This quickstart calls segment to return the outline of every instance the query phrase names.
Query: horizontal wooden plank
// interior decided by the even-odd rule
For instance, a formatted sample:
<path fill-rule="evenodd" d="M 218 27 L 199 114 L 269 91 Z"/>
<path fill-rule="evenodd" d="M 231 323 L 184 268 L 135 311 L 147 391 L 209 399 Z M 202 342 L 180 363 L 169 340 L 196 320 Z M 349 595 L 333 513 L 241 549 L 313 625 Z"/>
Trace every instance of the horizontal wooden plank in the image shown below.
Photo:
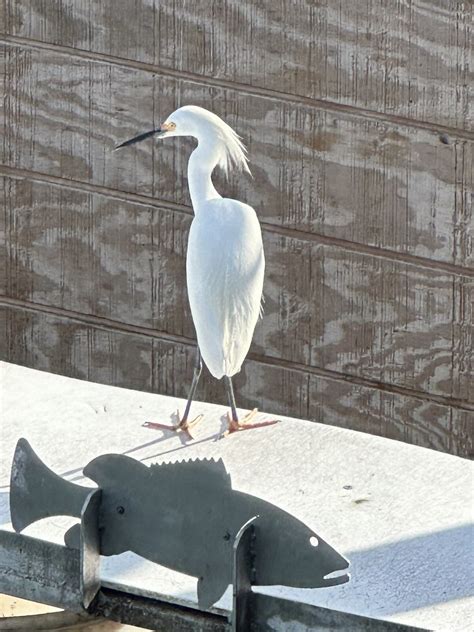
<path fill-rule="evenodd" d="M 256 331 L 253 353 L 426 392 L 473 402 L 472 333 L 474 280 L 363 254 L 348 253 L 343 249 L 268 233 L 263 236 L 266 255 L 265 314 Z M 29 180 L 3 178 L 8 255 L 5 286 L 0 290 L 5 296 L 102 317 L 193 339 L 194 331 L 186 291 L 185 260 L 187 235 L 192 218 L 179 212 L 116 200 L 105 196 Z"/>
<path fill-rule="evenodd" d="M 258 407 L 275 415 L 287 415 L 367 432 L 463 456 L 472 455 L 474 440 L 474 414 L 448 406 L 347 382 L 248 360 L 235 380 L 238 405 L 244 408 Z M 194 350 L 193 345 L 177 344 L 128 333 L 96 328 L 44 313 L 19 310 L 3 306 L 0 310 L 0 359 L 73 377 L 142 390 L 185 397 L 192 373 Z M 224 387 L 205 371 L 198 393 L 198 399 L 225 404 Z"/>
<path fill-rule="evenodd" d="M 473 142 L 453 139 L 444 144 L 437 133 L 329 112 L 306 105 L 294 105 L 259 96 L 242 94 L 231 89 L 213 88 L 195 83 L 52 53 L 6 46 L 5 77 L 5 131 L 2 155 L 3 164 L 120 190 L 146 195 L 168 202 L 190 205 L 185 171 L 192 140 L 148 142 L 117 152 L 112 151 L 116 143 L 157 124 L 180 104 L 195 103 L 218 112 L 236 128 L 248 144 L 255 180 L 235 175 L 229 184 L 217 176 L 218 189 L 228 196 L 245 200 L 255 207 L 261 220 L 271 225 L 315 233 L 353 242 L 468 267 L 474 264 L 472 218 Z"/>
<path fill-rule="evenodd" d="M 169 69 L 208 76 L 215 81 L 226 80 L 293 94 L 460 128 L 472 126 L 472 101 L 469 97 L 469 69 L 472 64 L 472 3 L 453 0 L 432 0 L 428 2 L 406 2 L 398 0 L 388 10 L 385 0 L 356 0 L 336 3 L 332 0 L 294 4 L 286 0 L 265 3 L 231 0 L 179 4 L 172 0 L 149 1 L 105 0 L 94 2 L 85 0 L 6 0 L 6 31 L 13 35 L 153 64 Z"/>

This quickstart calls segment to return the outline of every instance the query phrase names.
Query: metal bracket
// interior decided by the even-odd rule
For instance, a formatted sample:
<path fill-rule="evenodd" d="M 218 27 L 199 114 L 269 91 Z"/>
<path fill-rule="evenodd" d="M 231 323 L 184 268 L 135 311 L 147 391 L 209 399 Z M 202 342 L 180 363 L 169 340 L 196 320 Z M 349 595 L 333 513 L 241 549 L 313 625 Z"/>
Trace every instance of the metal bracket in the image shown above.
<path fill-rule="evenodd" d="M 81 513 L 80 544 L 80 568 L 81 572 L 80 581 L 80 586 L 82 598 L 82 605 L 87 610 L 97 594 L 100 588 L 100 548 L 99 525 L 99 513 L 101 497 L 101 490 L 97 489 L 89 493 L 84 503 Z"/>
<path fill-rule="evenodd" d="M 255 523 L 259 516 L 255 516 L 246 522 L 241 528 L 237 534 L 234 542 L 233 551 L 233 607 L 231 615 L 232 632 L 248 632 L 251 628 L 251 607 L 252 592 L 251 586 L 256 583 L 255 538 L 256 538 Z"/>

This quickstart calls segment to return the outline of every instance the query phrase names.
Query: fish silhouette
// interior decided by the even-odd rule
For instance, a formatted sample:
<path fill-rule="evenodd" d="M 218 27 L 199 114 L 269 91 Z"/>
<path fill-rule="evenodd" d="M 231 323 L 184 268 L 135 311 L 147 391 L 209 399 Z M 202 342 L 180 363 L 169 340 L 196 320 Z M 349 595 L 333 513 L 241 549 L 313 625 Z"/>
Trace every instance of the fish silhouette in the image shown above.
<path fill-rule="evenodd" d="M 259 585 L 282 585 L 306 588 L 333 586 L 349 581 L 348 573 L 328 578 L 333 572 L 347 570 L 349 562 L 307 526 L 290 514 L 260 498 L 232 489 L 230 476 L 222 460 L 194 460 L 147 466 L 127 456 L 115 454 L 107 454 L 94 459 L 84 469 L 84 475 L 94 481 L 102 491 L 99 515 L 100 553 L 109 556 L 131 551 L 153 562 L 197 578 L 198 603 L 201 608 L 208 608 L 222 596 L 232 580 L 233 544 L 238 531 L 250 519 L 258 515 L 254 547 L 256 572 L 255 583 Z M 11 492 L 11 510 L 13 527 L 17 532 L 38 519 L 55 515 L 69 515 L 79 517 L 85 500 L 92 489 L 65 481 L 49 470 L 40 460 L 26 441 L 22 438 L 18 443 L 12 469 Z M 79 547 L 80 525 L 75 525 L 65 535 L 66 545 Z"/>

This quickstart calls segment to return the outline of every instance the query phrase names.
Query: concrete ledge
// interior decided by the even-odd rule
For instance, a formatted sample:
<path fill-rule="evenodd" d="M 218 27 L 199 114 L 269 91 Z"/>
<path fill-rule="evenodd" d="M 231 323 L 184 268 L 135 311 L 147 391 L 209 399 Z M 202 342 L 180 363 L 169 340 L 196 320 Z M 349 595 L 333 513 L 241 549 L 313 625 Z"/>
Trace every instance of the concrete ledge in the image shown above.
<path fill-rule="evenodd" d="M 170 415 L 184 404 L 181 400 L 75 380 L 0 362 L 1 457 L 0 466 L 0 528 L 9 529 L 8 486 L 11 461 L 17 439 L 24 435 L 47 465 L 70 481 L 85 482 L 81 470 L 92 458 L 107 452 L 125 453 L 147 463 L 203 457 L 222 457 L 232 477 L 234 487 L 267 499 L 302 519 L 351 561 L 351 583 L 334 588 L 307 590 L 272 587 L 259 591 L 334 609 L 436 630 L 472 630 L 474 558 L 472 516 L 473 490 L 473 464 L 463 459 L 361 433 L 288 418 L 278 425 L 237 434 L 218 441 L 226 408 L 205 403 L 196 403 L 192 412 L 205 414 L 192 443 L 182 436 L 141 427 L 145 421 L 170 422 Z M 126 585 L 195 602 L 195 579 L 153 565 L 129 553 L 103 561 L 103 580 L 110 586 Z M 75 521 L 55 518 L 32 525 L 24 533 L 59 543 L 65 530 Z M 230 608 L 230 590 L 217 605 L 223 608 Z"/>

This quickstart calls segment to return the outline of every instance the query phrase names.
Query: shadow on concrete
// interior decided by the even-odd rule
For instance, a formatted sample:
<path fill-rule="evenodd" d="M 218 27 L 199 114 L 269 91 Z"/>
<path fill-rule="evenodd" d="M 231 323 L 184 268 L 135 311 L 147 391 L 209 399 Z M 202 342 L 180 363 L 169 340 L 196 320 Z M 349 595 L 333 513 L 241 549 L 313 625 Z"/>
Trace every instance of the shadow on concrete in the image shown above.
<path fill-rule="evenodd" d="M 399 612 L 406 612 L 432 605 L 468 597 L 474 595 L 474 524 L 468 524 L 457 527 L 430 533 L 380 546 L 348 553 L 347 556 L 351 563 L 352 581 L 344 587 L 348 592 L 362 582 L 369 602 L 372 595 L 383 592 L 383 599 L 375 599 L 382 604 L 373 615 L 387 615 Z"/>

